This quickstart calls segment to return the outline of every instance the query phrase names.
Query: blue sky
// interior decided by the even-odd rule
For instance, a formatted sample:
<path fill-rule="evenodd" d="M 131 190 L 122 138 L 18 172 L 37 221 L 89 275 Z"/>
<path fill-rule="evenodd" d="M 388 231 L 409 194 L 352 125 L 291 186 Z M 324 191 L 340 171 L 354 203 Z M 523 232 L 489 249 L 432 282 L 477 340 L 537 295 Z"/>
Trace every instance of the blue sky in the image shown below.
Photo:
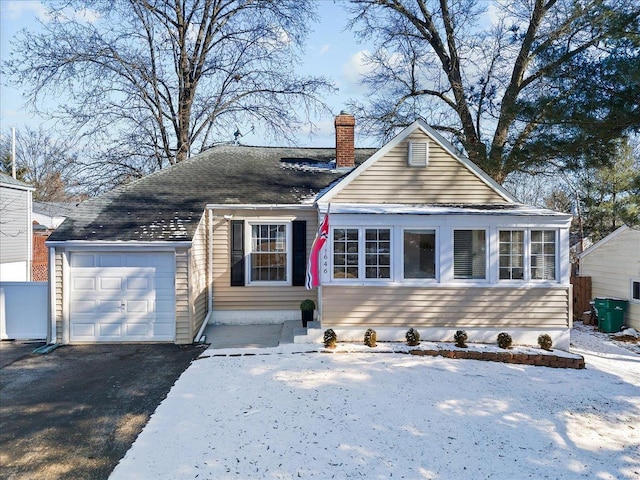
<path fill-rule="evenodd" d="M 364 93 L 357 83 L 358 75 L 365 68 L 360 60 L 363 51 L 368 47 L 357 42 L 353 33 L 345 30 L 347 15 L 343 7 L 345 1 L 318 0 L 320 21 L 310 27 L 312 31 L 307 41 L 306 54 L 298 73 L 308 75 L 323 75 L 332 80 L 339 89 L 339 92 L 325 99 L 330 106 L 334 115 L 338 114 L 345 106 L 347 99 L 360 97 Z M 38 28 L 37 18 L 45 13 L 43 2 L 23 0 L 0 0 L 0 55 L 3 60 L 11 53 L 10 41 L 21 28 Z M 2 78 L 0 89 L 0 132 L 5 135 L 12 126 L 18 129 L 28 126 L 35 128 L 42 123 L 43 119 L 35 117 L 24 108 L 20 90 L 6 87 Z M 304 146 L 332 146 L 334 141 L 333 118 L 329 116 L 315 120 L 320 132 L 310 139 L 307 132 L 300 132 L 298 143 Z M 247 134 L 241 141 L 246 144 L 264 144 L 265 142 L 259 134 Z M 358 146 L 372 146 L 375 142 L 357 137 L 356 142 Z"/>

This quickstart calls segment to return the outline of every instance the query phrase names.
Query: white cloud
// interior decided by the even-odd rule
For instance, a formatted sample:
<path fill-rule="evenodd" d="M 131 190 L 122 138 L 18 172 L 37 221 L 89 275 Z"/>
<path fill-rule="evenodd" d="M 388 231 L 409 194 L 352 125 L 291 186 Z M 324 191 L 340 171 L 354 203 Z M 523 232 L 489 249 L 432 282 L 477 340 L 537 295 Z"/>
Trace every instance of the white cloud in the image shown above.
<path fill-rule="evenodd" d="M 366 61 L 366 57 L 371 53 L 367 50 L 361 50 L 352 55 L 343 66 L 343 74 L 349 84 L 358 84 L 362 76 L 372 71 L 372 66 Z"/>
<path fill-rule="evenodd" d="M 324 44 L 320 49 L 318 55 L 321 56 L 327 53 L 331 50 L 331 45 L 329 44 Z"/>
<path fill-rule="evenodd" d="M 97 11 L 88 9 L 84 7 L 83 9 L 73 12 L 73 19 L 79 22 L 83 23 L 87 23 L 91 24 L 96 22 L 100 19 L 100 15 Z"/>
<path fill-rule="evenodd" d="M 12 20 L 17 20 L 23 15 L 34 15 L 41 20 L 47 20 L 47 9 L 41 1 L 9 1 L 4 3 L 4 7 L 6 18 Z"/>

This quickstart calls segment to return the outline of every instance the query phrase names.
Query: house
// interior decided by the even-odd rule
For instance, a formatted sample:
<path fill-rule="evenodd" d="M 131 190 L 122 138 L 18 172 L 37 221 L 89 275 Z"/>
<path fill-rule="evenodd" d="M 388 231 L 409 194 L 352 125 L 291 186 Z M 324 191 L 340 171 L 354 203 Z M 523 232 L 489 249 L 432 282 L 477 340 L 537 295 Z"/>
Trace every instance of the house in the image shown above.
<path fill-rule="evenodd" d="M 448 340 L 457 329 L 467 329 L 471 341 L 494 341 L 499 331 L 510 331 L 515 342 L 535 344 L 540 332 L 551 334 L 557 347 L 568 347 L 571 318 L 568 231 L 571 216 L 521 204 L 422 121 L 416 121 L 379 150 L 354 148 L 354 118 L 347 113 L 336 116 L 336 149 L 217 146 L 186 161 L 84 203 L 50 236 L 51 266 L 52 327 L 58 342 L 143 341 L 193 342 L 205 324 L 275 323 L 299 318 L 299 302 L 308 297 L 317 302 L 321 329 L 334 328 L 341 339 L 361 339 L 367 327 L 376 328 L 379 340 L 402 340 L 408 327 L 418 328 L 424 339 Z M 328 240 L 320 254 L 321 287 L 307 292 L 304 286 L 307 260 L 319 223 L 329 213 Z"/>
<path fill-rule="evenodd" d="M 640 230 L 623 225 L 606 237 L 594 244 L 580 255 L 580 276 L 586 276 L 591 277 L 592 297 L 621 299 L 629 302 L 625 313 L 624 324 L 640 331 Z"/>
<path fill-rule="evenodd" d="M 32 216 L 34 222 L 43 227 L 49 230 L 55 230 L 73 211 L 77 205 L 77 202 L 42 202 L 34 201 L 32 208 L 33 211 Z"/>
<path fill-rule="evenodd" d="M 0 281 L 31 281 L 32 239 L 32 225 L 31 208 L 33 187 L 21 182 L 6 174 L 0 172 Z"/>
<path fill-rule="evenodd" d="M 48 281 L 48 252 L 45 243 L 51 232 L 59 226 L 73 210 L 78 204 L 74 202 L 43 202 L 33 201 L 32 209 L 33 231 L 32 278 L 33 281 Z"/>

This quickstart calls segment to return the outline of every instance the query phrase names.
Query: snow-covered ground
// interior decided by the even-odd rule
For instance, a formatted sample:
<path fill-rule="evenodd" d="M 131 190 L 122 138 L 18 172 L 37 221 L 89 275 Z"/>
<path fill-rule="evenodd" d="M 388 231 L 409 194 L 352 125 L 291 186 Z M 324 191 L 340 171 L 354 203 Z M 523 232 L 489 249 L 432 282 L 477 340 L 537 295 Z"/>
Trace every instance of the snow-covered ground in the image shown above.
<path fill-rule="evenodd" d="M 212 356 L 195 361 L 178 381 L 112 475 L 110 479 L 340 479 L 353 478 L 376 479 L 400 478 L 415 479 L 546 479 L 640 479 L 640 355 L 612 343 L 607 335 L 595 335 L 591 329 L 580 324 L 572 333 L 572 351 L 584 355 L 588 367 L 583 371 L 387 353 L 300 353 L 304 344 L 252 351 L 253 356 Z M 248 353 L 242 350 L 225 353 Z"/>

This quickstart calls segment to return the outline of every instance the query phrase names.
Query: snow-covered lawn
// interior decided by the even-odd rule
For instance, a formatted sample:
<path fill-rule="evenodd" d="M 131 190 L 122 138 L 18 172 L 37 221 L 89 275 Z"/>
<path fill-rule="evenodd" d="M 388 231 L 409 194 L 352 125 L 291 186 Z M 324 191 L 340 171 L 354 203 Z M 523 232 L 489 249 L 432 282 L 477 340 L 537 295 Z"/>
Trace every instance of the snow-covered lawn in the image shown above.
<path fill-rule="evenodd" d="M 110 478 L 115 479 L 338 479 L 353 478 L 376 479 L 400 478 L 415 479 L 546 479 L 640 479 L 640 355 L 611 343 L 606 336 L 595 336 L 584 327 L 572 331 L 572 351 L 585 356 L 586 370 L 560 369 L 387 353 L 297 353 L 305 346 L 293 345 L 255 351 L 253 356 L 208 357 L 197 361 L 182 375 Z"/>

